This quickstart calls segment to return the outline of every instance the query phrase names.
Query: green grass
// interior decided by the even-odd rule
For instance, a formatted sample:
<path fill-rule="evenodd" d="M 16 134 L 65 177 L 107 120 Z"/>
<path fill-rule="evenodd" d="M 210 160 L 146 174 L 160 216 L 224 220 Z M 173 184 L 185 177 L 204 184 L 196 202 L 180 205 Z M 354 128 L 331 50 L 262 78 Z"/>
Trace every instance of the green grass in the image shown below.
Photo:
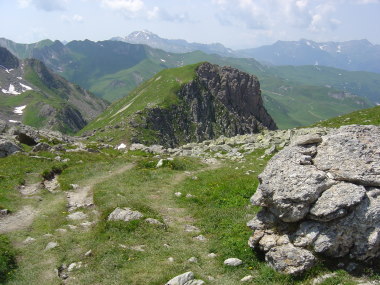
<path fill-rule="evenodd" d="M 364 125 L 380 125 L 380 106 L 371 108 L 357 111 L 344 115 L 340 116 L 313 124 L 312 126 L 327 127 L 332 127 L 336 128 L 345 125 L 357 124 Z"/>
<path fill-rule="evenodd" d="M 16 267 L 16 252 L 9 240 L 6 236 L 0 234 L 0 284 L 3 284 L 10 276 L 12 272 Z"/>

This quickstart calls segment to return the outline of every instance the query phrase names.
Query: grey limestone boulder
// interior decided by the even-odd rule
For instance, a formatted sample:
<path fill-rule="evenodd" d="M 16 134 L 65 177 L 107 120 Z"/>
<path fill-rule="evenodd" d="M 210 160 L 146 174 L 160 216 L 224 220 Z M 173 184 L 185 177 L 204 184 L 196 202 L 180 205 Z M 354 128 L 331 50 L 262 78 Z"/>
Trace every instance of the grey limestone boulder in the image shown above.
<path fill-rule="evenodd" d="M 108 220 L 111 221 L 118 221 L 118 220 L 127 222 L 129 221 L 141 219 L 143 216 L 143 214 L 137 211 L 134 211 L 130 208 L 121 208 L 117 207 L 108 217 Z"/>
<path fill-rule="evenodd" d="M 298 137 L 288 146 L 274 156 L 259 176 L 260 184 L 256 192 L 251 199 L 252 204 L 264 207 L 247 225 L 254 231 L 248 242 L 249 246 L 265 252 L 267 262 L 278 271 L 289 274 L 299 274 L 313 266 L 316 259 L 315 254 L 339 259 L 344 257 L 356 261 L 370 262 L 380 256 L 380 128 L 375 126 L 364 126 L 352 125 L 329 131 L 326 135 L 322 136 L 315 133 Z"/>

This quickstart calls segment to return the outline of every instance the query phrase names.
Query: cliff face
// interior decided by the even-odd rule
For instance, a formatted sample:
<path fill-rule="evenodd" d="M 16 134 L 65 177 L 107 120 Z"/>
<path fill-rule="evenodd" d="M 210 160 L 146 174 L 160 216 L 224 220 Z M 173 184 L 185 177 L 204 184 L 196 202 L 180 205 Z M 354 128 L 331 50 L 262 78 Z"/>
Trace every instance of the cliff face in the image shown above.
<path fill-rule="evenodd" d="M 134 140 L 146 143 L 152 143 L 151 138 L 155 137 L 153 142 L 168 146 L 175 146 L 182 143 L 212 139 L 221 135 L 230 136 L 241 134 L 254 133 L 266 128 L 271 130 L 276 129 L 276 124 L 264 108 L 260 90 L 260 84 L 256 77 L 229 67 L 222 67 L 208 63 L 203 63 L 197 68 L 194 80 L 182 86 L 178 93 L 179 103 L 167 108 L 155 108 L 147 109 L 142 116 L 143 120 L 143 128 L 150 131 L 149 139 L 141 139 L 141 132 Z"/>

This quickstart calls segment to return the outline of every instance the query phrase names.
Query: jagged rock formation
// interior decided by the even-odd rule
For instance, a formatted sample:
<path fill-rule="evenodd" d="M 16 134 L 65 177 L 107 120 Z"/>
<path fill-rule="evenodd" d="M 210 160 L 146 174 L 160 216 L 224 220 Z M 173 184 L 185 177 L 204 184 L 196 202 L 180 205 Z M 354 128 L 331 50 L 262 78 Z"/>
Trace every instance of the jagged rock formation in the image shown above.
<path fill-rule="evenodd" d="M 230 67 L 222 67 L 208 63 L 203 63 L 197 68 L 194 80 L 184 85 L 178 93 L 179 103 L 166 108 L 158 107 L 147 109 L 145 114 L 141 116 L 143 129 L 154 131 L 157 138 L 156 142 L 165 146 L 176 146 L 182 143 L 195 141 L 199 142 L 204 140 L 216 138 L 222 135 L 230 137 L 240 134 L 254 133 L 267 128 L 272 130 L 276 128 L 276 124 L 265 109 L 262 100 L 259 81 L 256 77 Z M 135 141 L 145 143 L 136 136 Z"/>
<path fill-rule="evenodd" d="M 251 199 L 252 203 L 264 207 L 248 225 L 254 232 L 248 243 L 251 247 L 265 252 L 267 262 L 278 271 L 291 274 L 298 274 L 313 266 L 316 260 L 315 254 L 336 258 L 346 257 L 357 261 L 370 262 L 380 256 L 380 138 L 380 128 L 375 126 L 361 126 L 353 125 L 330 131 L 326 136 L 309 135 L 302 137 L 273 157 L 259 178 L 261 184 Z"/>

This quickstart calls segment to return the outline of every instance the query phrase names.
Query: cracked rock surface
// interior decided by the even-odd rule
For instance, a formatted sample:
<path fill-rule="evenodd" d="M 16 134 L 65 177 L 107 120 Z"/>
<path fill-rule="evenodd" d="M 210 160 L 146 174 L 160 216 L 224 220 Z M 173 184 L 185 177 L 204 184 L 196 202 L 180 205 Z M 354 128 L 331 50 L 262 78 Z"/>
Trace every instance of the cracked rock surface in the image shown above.
<path fill-rule="evenodd" d="M 299 274 L 312 267 L 317 259 L 315 253 L 334 258 L 344 257 L 353 260 L 368 262 L 380 256 L 380 128 L 376 126 L 365 126 L 351 125 L 332 130 L 324 136 L 306 135 L 295 139 L 291 145 L 283 149 L 270 160 L 265 170 L 259 175 L 260 185 L 251 199 L 252 204 L 264 207 L 247 225 L 254 231 L 248 243 L 252 248 L 264 251 L 267 262 L 278 271 L 289 274 Z"/>

